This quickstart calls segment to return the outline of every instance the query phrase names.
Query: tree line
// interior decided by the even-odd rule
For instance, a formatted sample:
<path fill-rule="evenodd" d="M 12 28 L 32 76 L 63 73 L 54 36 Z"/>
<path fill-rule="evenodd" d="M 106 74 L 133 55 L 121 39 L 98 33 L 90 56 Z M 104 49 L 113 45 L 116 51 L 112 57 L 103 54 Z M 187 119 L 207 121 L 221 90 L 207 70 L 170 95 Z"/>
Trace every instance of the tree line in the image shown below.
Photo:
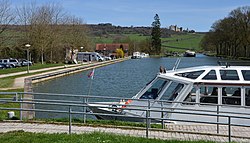
<path fill-rule="evenodd" d="M 59 4 L 53 3 L 46 4 L 40 5 L 36 5 L 35 3 L 25 4 L 14 9 L 12 8 L 9 0 L 0 0 L 0 36 L 1 40 L 0 47 L 0 58 L 7 58 L 11 57 L 16 58 L 26 58 L 27 50 L 29 50 L 31 54 L 31 59 L 36 62 L 60 62 L 65 60 L 65 52 L 67 48 L 72 49 L 91 50 L 92 45 L 87 33 L 88 30 L 82 19 L 71 15 L 66 12 Z M 26 44 L 32 45 L 29 47 L 25 47 Z"/>
<path fill-rule="evenodd" d="M 209 51 L 215 52 L 217 56 L 220 56 L 234 58 L 249 58 L 250 56 L 250 6 L 244 6 L 231 11 L 228 16 L 223 19 L 217 21 L 212 25 L 211 29 L 204 37 L 201 42 L 201 45 L 204 50 Z"/>

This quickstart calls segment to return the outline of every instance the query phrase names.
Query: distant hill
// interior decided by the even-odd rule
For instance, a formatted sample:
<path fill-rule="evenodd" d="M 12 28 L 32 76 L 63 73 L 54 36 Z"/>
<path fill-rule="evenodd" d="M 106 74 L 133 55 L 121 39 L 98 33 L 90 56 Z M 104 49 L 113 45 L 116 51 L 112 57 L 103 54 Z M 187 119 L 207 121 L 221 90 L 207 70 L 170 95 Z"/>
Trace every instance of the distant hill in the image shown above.
<path fill-rule="evenodd" d="M 109 23 L 105 23 L 103 24 L 88 24 L 87 26 L 89 27 L 90 33 L 94 35 L 95 36 L 99 36 L 105 34 L 139 34 L 143 36 L 150 36 L 151 34 L 151 27 L 127 27 L 115 26 Z M 162 33 L 162 37 L 165 38 L 170 37 L 171 34 L 176 34 L 176 32 L 168 29 L 166 28 L 161 28 Z"/>

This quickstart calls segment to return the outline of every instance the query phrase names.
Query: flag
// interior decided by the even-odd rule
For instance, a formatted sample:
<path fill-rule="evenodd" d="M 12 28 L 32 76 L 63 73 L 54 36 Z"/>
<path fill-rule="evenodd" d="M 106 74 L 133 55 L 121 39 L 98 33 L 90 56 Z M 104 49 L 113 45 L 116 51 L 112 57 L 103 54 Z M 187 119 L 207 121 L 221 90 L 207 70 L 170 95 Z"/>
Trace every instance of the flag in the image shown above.
<path fill-rule="evenodd" d="M 94 70 L 96 69 L 93 69 L 88 75 L 89 78 L 93 79 L 94 75 Z"/>

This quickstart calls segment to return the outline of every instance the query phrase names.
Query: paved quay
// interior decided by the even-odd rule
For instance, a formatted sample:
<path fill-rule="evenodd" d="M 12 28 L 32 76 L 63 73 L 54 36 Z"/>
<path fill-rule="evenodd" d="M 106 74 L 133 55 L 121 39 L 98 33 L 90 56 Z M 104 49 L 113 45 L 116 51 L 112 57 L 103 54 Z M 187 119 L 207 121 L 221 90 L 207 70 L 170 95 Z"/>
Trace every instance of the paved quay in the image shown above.
<path fill-rule="evenodd" d="M 202 140 L 220 142 L 228 142 L 228 137 L 225 135 L 218 135 L 220 136 L 215 135 L 216 131 L 216 126 L 210 125 L 167 125 L 167 129 L 163 131 L 157 130 L 159 131 L 149 131 L 149 138 L 156 138 L 166 140 L 187 140 L 191 141 L 198 140 Z M 68 133 L 69 129 L 68 125 L 45 124 L 31 123 L 8 122 L 0 122 L 0 132 L 3 133 L 7 132 L 12 131 L 22 130 L 26 132 L 45 133 Z M 146 131 L 137 129 L 128 129 L 112 127 L 102 127 L 82 126 L 72 126 L 71 131 L 73 133 L 82 134 L 80 133 L 100 132 L 125 135 L 140 137 L 146 137 Z M 249 136 L 250 128 L 239 127 L 232 127 L 232 136 L 231 141 L 238 142 L 243 142 L 250 143 L 250 138 Z M 222 132 L 227 132 L 227 127 L 225 126 L 220 128 Z M 234 137 L 237 135 L 241 135 L 243 137 Z"/>

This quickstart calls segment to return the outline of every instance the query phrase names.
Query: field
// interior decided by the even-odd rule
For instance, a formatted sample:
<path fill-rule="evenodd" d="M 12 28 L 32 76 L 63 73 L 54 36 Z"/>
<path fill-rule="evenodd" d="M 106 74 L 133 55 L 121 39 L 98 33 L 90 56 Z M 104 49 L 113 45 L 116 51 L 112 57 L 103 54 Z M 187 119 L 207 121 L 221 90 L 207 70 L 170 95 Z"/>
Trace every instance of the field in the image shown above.
<path fill-rule="evenodd" d="M 186 34 L 182 35 L 173 35 L 172 37 L 168 38 L 162 38 L 162 47 L 168 51 L 171 52 L 183 52 L 187 50 L 193 50 L 197 52 L 202 51 L 201 47 L 199 46 L 200 42 L 204 35 L 205 34 Z"/>
<path fill-rule="evenodd" d="M 199 47 L 201 39 L 203 38 L 204 34 L 200 34 L 194 33 L 195 34 L 189 33 L 185 34 L 175 34 L 168 38 L 163 38 L 161 39 L 162 43 L 162 47 L 163 51 L 170 52 L 184 52 L 187 50 L 193 50 L 197 52 L 202 51 L 202 50 L 200 46 Z M 110 34 L 104 36 L 92 38 L 95 40 L 92 42 L 97 43 L 112 43 L 117 41 L 126 42 L 127 42 L 129 38 L 130 40 L 138 42 L 147 39 L 145 38 L 149 38 L 148 36 L 144 36 L 140 34 L 123 34 L 119 35 L 115 34 Z"/>

